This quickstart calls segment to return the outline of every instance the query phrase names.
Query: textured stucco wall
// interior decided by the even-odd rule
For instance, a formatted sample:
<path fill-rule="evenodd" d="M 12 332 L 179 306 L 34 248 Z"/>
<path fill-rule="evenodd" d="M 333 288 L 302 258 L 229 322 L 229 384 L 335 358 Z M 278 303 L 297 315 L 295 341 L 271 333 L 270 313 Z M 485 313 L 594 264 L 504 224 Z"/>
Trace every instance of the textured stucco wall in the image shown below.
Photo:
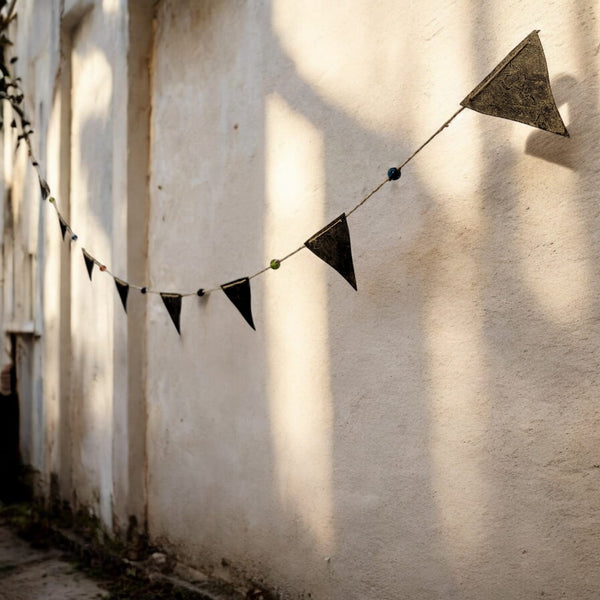
<path fill-rule="evenodd" d="M 23 328 L 31 319 L 35 336 L 19 334 L 18 370 L 21 407 L 22 450 L 26 461 L 38 471 L 39 490 L 48 494 L 55 475 L 62 497 L 75 508 L 85 507 L 98 517 L 106 528 L 127 524 L 127 505 L 123 498 L 127 466 L 127 451 L 119 451 L 127 442 L 127 420 L 121 416 L 127 405 L 127 325 L 112 281 L 96 271 L 91 285 L 81 255 L 81 246 L 110 265 L 115 273 L 127 273 L 126 175 L 127 171 L 127 5 L 107 0 L 47 1 L 19 1 L 17 18 L 10 31 L 15 44 L 9 53 L 19 57 L 14 73 L 22 78 L 27 112 L 35 132 L 31 141 L 43 175 L 48 181 L 60 209 L 80 238 L 76 244 L 61 241 L 56 214 L 47 202 L 40 202 L 39 187 L 23 147 L 15 153 L 13 131 L 6 131 L 4 185 L 12 194 L 12 208 L 15 214 L 14 277 L 5 282 L 5 296 L 18 298 L 21 305 L 32 305 L 29 311 L 6 302 L 2 328 Z M 29 248 L 29 257 L 20 258 L 21 246 Z"/>
<path fill-rule="evenodd" d="M 40 469 L 44 468 L 47 447 L 52 444 L 53 431 L 46 432 L 45 421 L 50 411 L 44 400 L 42 363 L 43 359 L 43 346 L 37 342 L 36 336 L 43 330 L 42 292 L 44 264 L 44 219 L 39 200 L 39 187 L 31 169 L 27 169 L 27 157 L 22 143 L 19 153 L 15 151 L 16 135 L 14 130 L 6 128 L 4 134 L 3 196 L 4 218 L 3 269 L 3 290 L 4 302 L 2 318 L 2 331 L 14 334 L 19 371 L 18 390 L 21 402 L 21 452 L 24 460 Z M 51 103 L 52 77 L 48 74 L 56 68 L 58 45 L 51 35 L 52 26 L 58 22 L 57 2 L 47 2 L 34 7 L 32 3 L 23 7 L 11 29 L 10 37 L 16 44 L 7 53 L 19 58 L 16 68 L 23 79 L 22 85 L 26 95 L 25 108 L 35 126 L 39 151 L 45 153 L 47 146 L 48 108 Z M 25 23 L 38 34 L 33 39 L 19 23 Z M 10 109 L 4 105 L 4 114 L 7 125 L 13 118 Z M 4 336 L 4 347 L 9 349 L 9 338 Z M 7 353 L 3 358 L 3 363 L 13 358 Z"/>
<path fill-rule="evenodd" d="M 455 599 L 596 598 L 600 586 L 598 494 L 599 238 L 598 188 L 600 28 L 596 3 L 590 0 L 438 3 L 383 0 L 336 2 L 162 0 L 158 2 L 152 56 L 145 56 L 151 6 L 136 2 L 135 18 L 128 19 L 126 1 L 65 1 L 61 35 L 60 4 L 21 0 L 16 51 L 36 124 L 38 152 L 50 183 L 70 203 L 70 217 L 84 245 L 121 275 L 163 291 L 193 291 L 248 275 L 290 251 L 368 192 L 455 112 L 461 99 L 532 29 L 540 29 L 556 99 L 571 135 L 570 140 L 466 110 L 391 183 L 349 219 L 359 293 L 306 250 L 252 282 L 255 333 L 221 292 L 184 299 L 179 338 L 159 297 L 131 292 L 129 321 L 124 315 L 112 281 L 96 271 L 90 285 L 77 245 L 70 252 L 59 243 L 55 215 L 39 202 L 34 180 L 25 179 L 24 156 L 12 163 L 7 141 L 4 153 L 5 179 L 12 185 L 18 222 L 16 252 L 35 249 L 44 318 L 32 370 L 43 386 L 31 402 L 26 425 L 31 459 L 46 477 L 58 472 L 63 496 L 90 508 L 108 528 L 123 528 L 128 515 L 147 516 L 150 536 L 184 561 L 224 577 L 246 577 L 278 588 L 289 598 Z M 152 58 L 151 89 L 134 83 Z M 4 290 L 4 328 L 14 295 Z M 59 42 L 73 61 L 60 67 Z M 146 198 L 144 155 L 150 160 Z M 151 103 L 149 138 L 143 132 Z"/>
<path fill-rule="evenodd" d="M 251 283 L 257 332 L 252 332 L 222 294 L 184 300 L 180 340 L 158 298 L 149 305 L 149 531 L 195 562 L 219 569 L 221 559 L 255 577 L 316 598 L 453 598 L 596 597 L 598 586 L 598 414 L 597 410 L 598 320 L 598 25 L 594 2 L 404 2 L 278 2 L 160 3 L 154 62 L 150 244 L 151 284 L 192 291 L 253 273 L 272 258 L 286 254 L 382 180 L 388 167 L 400 162 L 456 110 L 459 101 L 532 29 L 541 29 L 554 91 L 572 136 L 566 139 L 466 111 L 391 184 L 349 219 L 359 293 L 306 251 Z"/>

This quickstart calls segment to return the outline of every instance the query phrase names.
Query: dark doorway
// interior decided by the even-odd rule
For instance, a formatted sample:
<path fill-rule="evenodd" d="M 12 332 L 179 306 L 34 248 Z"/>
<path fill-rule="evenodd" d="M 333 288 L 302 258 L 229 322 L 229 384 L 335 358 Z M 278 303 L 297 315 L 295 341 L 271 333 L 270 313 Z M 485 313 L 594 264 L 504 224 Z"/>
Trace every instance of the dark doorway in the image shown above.
<path fill-rule="evenodd" d="M 22 468 L 19 445 L 19 403 L 17 391 L 16 354 L 16 335 L 10 335 L 11 362 L 3 366 L 0 372 L 0 500 L 4 503 L 11 503 L 26 499 L 29 495 L 22 479 Z"/>

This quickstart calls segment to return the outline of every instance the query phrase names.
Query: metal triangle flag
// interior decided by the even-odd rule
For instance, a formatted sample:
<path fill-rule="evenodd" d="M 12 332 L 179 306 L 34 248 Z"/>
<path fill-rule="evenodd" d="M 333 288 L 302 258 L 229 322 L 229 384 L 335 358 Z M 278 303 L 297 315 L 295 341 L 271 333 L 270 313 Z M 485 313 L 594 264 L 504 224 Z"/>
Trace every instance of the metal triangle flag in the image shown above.
<path fill-rule="evenodd" d="M 92 273 L 95 262 L 95 259 L 82 248 L 82 251 L 84 258 L 90 281 L 92 280 Z"/>
<path fill-rule="evenodd" d="M 350 236 L 345 213 L 344 213 L 305 242 L 306 247 L 341 274 L 356 291 L 357 287 L 351 250 Z"/>
<path fill-rule="evenodd" d="M 45 200 L 50 196 L 50 189 L 48 183 L 40 176 L 42 175 L 38 175 L 38 177 L 42 199 Z"/>
<path fill-rule="evenodd" d="M 59 214 L 58 216 L 59 220 L 59 222 L 62 238 L 64 241 L 67 228 L 67 224 L 63 217 Z"/>
<path fill-rule="evenodd" d="M 171 293 L 159 293 L 163 301 L 179 335 L 181 335 L 180 326 L 180 317 L 182 301 L 182 297 L 181 294 Z"/>
<path fill-rule="evenodd" d="M 127 301 L 129 289 L 129 284 L 115 277 L 114 279 L 115 281 L 116 287 L 123 305 L 124 310 L 127 314 Z"/>
<path fill-rule="evenodd" d="M 253 329 L 256 330 L 253 320 L 251 305 L 251 290 L 248 276 L 225 284 L 221 285 L 222 290 L 239 311 L 244 318 Z"/>
<path fill-rule="evenodd" d="M 570 137 L 558 110 L 551 90 L 546 60 L 537 30 L 535 30 L 512 50 L 484 80 L 462 101 L 461 105 L 481 113 L 516 121 L 560 135 Z"/>

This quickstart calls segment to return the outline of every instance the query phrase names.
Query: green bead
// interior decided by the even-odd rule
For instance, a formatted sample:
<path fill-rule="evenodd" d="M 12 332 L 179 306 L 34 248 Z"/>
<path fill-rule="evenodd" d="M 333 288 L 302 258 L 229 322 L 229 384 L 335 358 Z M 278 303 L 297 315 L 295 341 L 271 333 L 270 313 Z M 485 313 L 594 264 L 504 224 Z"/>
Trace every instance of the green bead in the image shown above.
<path fill-rule="evenodd" d="M 54 203 L 55 202 L 55 198 L 54 197 L 50 197 L 48 201 L 51 203 Z"/>
<path fill-rule="evenodd" d="M 280 260 L 276 259 L 272 259 L 270 262 L 270 268 L 274 270 L 275 270 L 279 269 L 281 264 Z"/>

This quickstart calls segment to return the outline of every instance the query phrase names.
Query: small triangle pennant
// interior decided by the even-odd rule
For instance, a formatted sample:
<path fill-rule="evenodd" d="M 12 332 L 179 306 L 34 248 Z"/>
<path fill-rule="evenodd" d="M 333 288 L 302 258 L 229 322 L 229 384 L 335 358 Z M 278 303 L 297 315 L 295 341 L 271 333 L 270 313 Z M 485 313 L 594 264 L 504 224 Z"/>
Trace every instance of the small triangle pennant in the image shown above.
<path fill-rule="evenodd" d="M 92 279 L 92 275 L 93 269 L 95 263 L 95 259 L 82 248 L 82 251 L 88 273 L 91 282 Z"/>
<path fill-rule="evenodd" d="M 256 330 L 253 320 L 251 305 L 251 291 L 249 279 L 250 278 L 246 277 L 221 285 L 222 290 L 238 310 L 251 327 Z"/>
<path fill-rule="evenodd" d="M 46 200 L 50 195 L 50 189 L 48 184 L 39 174 L 38 176 L 41 193 L 43 200 Z"/>
<path fill-rule="evenodd" d="M 481 113 L 519 122 L 563 136 L 570 137 L 558 110 L 551 90 L 546 60 L 537 30 L 535 30 L 510 52 L 484 80 L 462 101 L 461 105 Z"/>
<path fill-rule="evenodd" d="M 115 277 L 114 279 L 115 281 L 116 287 L 123 305 L 124 310 L 127 314 L 127 301 L 129 289 L 129 284 Z"/>
<path fill-rule="evenodd" d="M 67 229 L 67 224 L 63 217 L 59 213 L 59 216 L 58 214 L 59 222 L 62 238 L 64 241 L 66 233 Z"/>
<path fill-rule="evenodd" d="M 181 294 L 171 293 L 159 293 L 164 303 L 176 329 L 179 335 L 181 335 L 180 326 L 180 317 L 182 302 L 182 298 Z"/>
<path fill-rule="evenodd" d="M 357 291 L 357 287 L 353 263 L 351 248 L 350 236 L 345 213 L 344 213 L 318 232 L 305 242 L 305 246 L 310 250 L 318 257 L 328 264 L 344 277 L 353 288 Z"/>

